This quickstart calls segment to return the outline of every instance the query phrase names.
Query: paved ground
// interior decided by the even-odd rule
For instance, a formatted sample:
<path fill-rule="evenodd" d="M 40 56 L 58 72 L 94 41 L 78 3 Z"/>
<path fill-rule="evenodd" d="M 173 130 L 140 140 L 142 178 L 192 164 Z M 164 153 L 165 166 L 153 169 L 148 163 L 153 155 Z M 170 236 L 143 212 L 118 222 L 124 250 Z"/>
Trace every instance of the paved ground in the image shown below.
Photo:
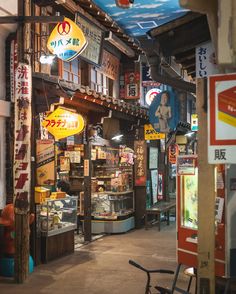
<path fill-rule="evenodd" d="M 0 294 L 7 294 L 15 293 L 26 294 L 34 294 L 38 293 L 57 294 L 63 293 L 94 294 L 144 294 L 145 274 L 127 263 L 130 258 L 143 264 L 144 266 L 156 268 L 160 267 L 175 270 L 176 266 L 176 236 L 175 223 L 171 223 L 171 226 L 162 225 L 162 229 L 159 233 L 156 226 L 148 230 L 143 229 L 139 230 L 134 230 L 125 234 L 105 236 L 85 246 L 76 249 L 75 253 L 44 265 L 38 266 L 33 274 L 31 274 L 26 283 L 22 285 L 16 285 L 10 280 L 6 280 L 0 277 Z M 173 276 L 165 275 L 160 276 L 155 275 L 153 280 L 155 285 L 159 278 L 161 284 L 166 286 L 171 284 Z M 187 282 L 186 277 L 181 274 L 180 283 L 186 286 Z"/>

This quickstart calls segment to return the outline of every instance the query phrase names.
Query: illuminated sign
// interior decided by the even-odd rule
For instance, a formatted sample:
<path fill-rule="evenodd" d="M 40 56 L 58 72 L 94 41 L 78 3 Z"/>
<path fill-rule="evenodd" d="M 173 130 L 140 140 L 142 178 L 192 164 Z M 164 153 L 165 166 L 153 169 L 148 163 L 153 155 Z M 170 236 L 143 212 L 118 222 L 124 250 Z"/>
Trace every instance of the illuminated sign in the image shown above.
<path fill-rule="evenodd" d="M 87 42 L 83 32 L 72 20 L 67 18 L 62 22 L 57 24 L 50 35 L 47 43 L 47 47 L 49 51 L 53 54 L 58 55 L 56 56 L 64 61 L 70 61 L 76 58 L 87 46 Z"/>
<path fill-rule="evenodd" d="M 161 90 L 157 88 L 154 88 L 152 89 L 147 92 L 145 96 L 145 100 L 147 104 L 147 105 L 151 105 L 151 104 L 154 99 L 161 91 Z"/>
<path fill-rule="evenodd" d="M 56 110 L 46 117 L 42 124 L 55 138 L 56 140 L 68 137 L 82 132 L 85 126 L 85 122 L 83 117 L 79 114 L 69 110 L 59 107 Z"/>

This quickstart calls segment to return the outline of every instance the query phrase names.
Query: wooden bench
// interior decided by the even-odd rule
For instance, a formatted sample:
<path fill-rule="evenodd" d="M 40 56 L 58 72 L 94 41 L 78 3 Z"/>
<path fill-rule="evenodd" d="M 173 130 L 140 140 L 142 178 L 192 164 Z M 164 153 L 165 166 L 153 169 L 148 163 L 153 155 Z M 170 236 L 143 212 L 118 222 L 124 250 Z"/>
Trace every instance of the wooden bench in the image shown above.
<path fill-rule="evenodd" d="M 164 213 L 166 217 L 167 225 L 169 225 L 170 211 L 171 210 L 176 208 L 176 202 L 177 201 L 173 200 L 168 202 L 161 201 L 149 208 L 146 208 L 145 215 L 145 227 L 147 230 L 148 226 L 152 225 L 152 223 L 148 221 L 148 216 L 150 215 L 154 215 L 157 217 L 157 221 L 155 223 L 157 222 L 158 224 L 158 229 L 160 232 L 161 220 L 161 214 Z"/>

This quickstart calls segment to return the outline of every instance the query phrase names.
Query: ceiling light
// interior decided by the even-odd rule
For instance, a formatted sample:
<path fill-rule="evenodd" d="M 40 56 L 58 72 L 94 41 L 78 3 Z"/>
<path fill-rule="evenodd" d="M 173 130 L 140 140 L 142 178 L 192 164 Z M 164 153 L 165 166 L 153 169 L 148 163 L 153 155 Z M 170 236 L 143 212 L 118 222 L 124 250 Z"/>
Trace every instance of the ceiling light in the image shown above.
<path fill-rule="evenodd" d="M 113 139 L 111 140 L 120 141 L 123 136 L 123 134 L 119 134 L 121 135 L 117 135 L 111 138 Z"/>
<path fill-rule="evenodd" d="M 57 55 L 48 54 L 50 55 L 43 54 L 41 55 L 39 60 L 41 64 L 52 64 L 54 59 L 56 56 Z"/>

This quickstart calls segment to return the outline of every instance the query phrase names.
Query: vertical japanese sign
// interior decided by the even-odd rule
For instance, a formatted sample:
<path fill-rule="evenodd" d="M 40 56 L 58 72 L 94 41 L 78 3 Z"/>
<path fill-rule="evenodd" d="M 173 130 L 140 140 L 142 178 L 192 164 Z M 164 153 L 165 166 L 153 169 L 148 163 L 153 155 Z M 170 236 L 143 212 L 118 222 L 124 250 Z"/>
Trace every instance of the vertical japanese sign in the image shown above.
<path fill-rule="evenodd" d="M 210 76 L 209 80 L 208 111 L 208 162 L 211 164 L 215 164 L 219 163 L 226 164 L 236 163 L 236 93 L 236 74 L 227 74 L 223 75 Z"/>
<path fill-rule="evenodd" d="M 157 189 L 158 189 L 157 193 L 158 191 L 158 197 L 157 195 L 158 200 L 162 200 L 163 198 L 164 192 L 163 194 L 164 186 L 164 181 L 163 174 L 162 172 L 158 172 L 158 184 L 156 185 L 158 185 Z"/>
<path fill-rule="evenodd" d="M 146 174 L 147 156 L 147 152 L 146 143 L 147 142 L 139 140 L 141 141 L 135 141 L 134 144 L 135 161 L 135 186 L 146 186 Z"/>
<path fill-rule="evenodd" d="M 32 75 L 30 66 L 20 62 L 16 70 L 15 105 L 15 124 L 14 147 L 14 200 L 15 208 L 20 211 L 29 210 L 30 193 L 31 171 L 31 125 L 32 115 L 31 110 L 32 88 Z"/>
<path fill-rule="evenodd" d="M 15 98 L 15 76 L 17 65 L 17 44 L 16 40 L 12 40 L 11 42 L 10 55 L 10 80 L 11 88 L 10 86 L 11 97 L 11 101 L 14 102 Z"/>
<path fill-rule="evenodd" d="M 127 72 L 129 73 L 125 73 L 125 99 L 139 99 L 140 97 L 140 73 L 136 72 Z"/>
<path fill-rule="evenodd" d="M 217 68 L 215 54 L 213 46 L 211 42 L 206 42 L 206 43 L 199 45 L 201 46 L 196 47 L 196 77 L 199 78 L 207 77 L 210 75 L 218 73 L 218 69 Z"/>

